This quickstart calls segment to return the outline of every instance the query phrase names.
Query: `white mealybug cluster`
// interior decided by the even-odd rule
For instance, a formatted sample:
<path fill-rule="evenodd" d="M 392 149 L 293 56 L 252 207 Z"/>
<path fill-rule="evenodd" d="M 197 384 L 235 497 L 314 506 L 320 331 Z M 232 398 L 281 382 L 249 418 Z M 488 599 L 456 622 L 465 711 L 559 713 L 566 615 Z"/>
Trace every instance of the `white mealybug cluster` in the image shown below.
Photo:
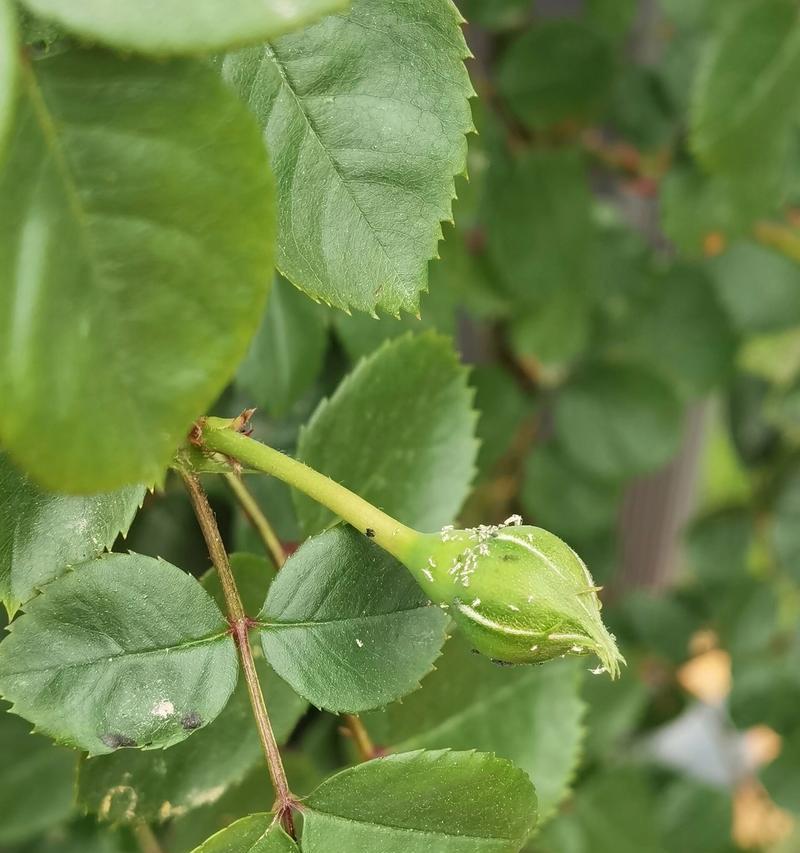
<path fill-rule="evenodd" d="M 490 555 L 489 541 L 495 538 L 504 530 L 509 527 L 522 526 L 523 520 L 520 515 L 514 514 L 498 525 L 482 525 L 462 531 L 476 544 L 466 548 L 455 560 L 448 571 L 450 575 L 456 577 L 464 588 L 468 588 L 470 584 L 470 579 L 477 569 L 479 557 L 485 557 Z M 456 541 L 458 537 L 452 524 L 441 528 L 440 537 L 442 542 Z M 429 565 L 435 568 L 435 563 L 429 558 Z M 423 570 L 424 575 L 430 579 L 427 572 Z"/>

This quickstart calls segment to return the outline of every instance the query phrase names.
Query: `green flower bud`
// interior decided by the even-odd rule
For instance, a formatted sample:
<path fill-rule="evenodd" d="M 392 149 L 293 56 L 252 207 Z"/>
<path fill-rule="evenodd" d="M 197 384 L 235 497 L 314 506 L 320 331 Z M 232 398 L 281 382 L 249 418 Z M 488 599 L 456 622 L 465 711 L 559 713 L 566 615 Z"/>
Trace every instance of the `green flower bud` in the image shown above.
<path fill-rule="evenodd" d="M 447 527 L 437 534 L 421 535 L 405 562 L 432 601 L 448 609 L 457 625 L 478 651 L 500 662 L 515 663 L 538 663 L 567 655 L 595 654 L 602 665 L 595 672 L 607 672 L 615 679 L 624 660 L 600 616 L 601 603 L 597 595 L 598 590 L 584 562 L 566 543 L 547 531 L 533 526 L 522 526 L 519 516 L 514 516 L 501 525 L 459 530 Z"/>

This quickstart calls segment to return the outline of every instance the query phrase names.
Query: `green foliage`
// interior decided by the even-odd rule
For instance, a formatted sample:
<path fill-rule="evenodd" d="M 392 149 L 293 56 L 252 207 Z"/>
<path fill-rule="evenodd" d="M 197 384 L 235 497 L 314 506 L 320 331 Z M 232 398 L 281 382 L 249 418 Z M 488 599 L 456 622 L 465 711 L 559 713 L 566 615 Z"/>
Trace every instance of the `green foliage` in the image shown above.
<path fill-rule="evenodd" d="M 269 237 L 273 227 L 272 184 L 263 147 L 250 117 L 204 63 L 190 62 L 154 64 L 95 52 L 70 52 L 23 65 L 15 128 L 0 177 L 0 212 L 9 224 L 0 237 L 0 396 L 5 401 L 0 418 L 0 438 L 13 457 L 46 486 L 90 493 L 130 483 L 157 481 L 191 422 L 213 401 L 241 359 L 266 297 L 272 254 Z"/>
<path fill-rule="evenodd" d="M 278 278 L 273 285 L 266 312 L 252 341 L 247 355 L 240 366 L 236 378 L 236 386 L 256 404 L 276 416 L 285 415 L 291 407 L 309 387 L 321 370 L 327 344 L 327 328 L 324 316 L 318 308 L 285 280 Z"/>
<path fill-rule="evenodd" d="M 5 756 L 0 771 L 0 812 L 4 816 L 0 828 L 0 844 L 6 845 L 34 838 L 42 832 L 65 821 L 73 813 L 72 781 L 74 777 L 77 756 L 69 750 L 54 746 L 42 737 L 29 735 L 29 726 L 22 720 L 8 713 L 5 707 L 0 704 L 0 755 Z M 34 790 L 37 796 L 30 796 Z"/>
<path fill-rule="evenodd" d="M 473 92 L 462 61 L 468 54 L 455 7 L 447 0 L 390 1 L 356 0 L 346 14 L 328 17 L 317 25 L 258 47 L 227 56 L 223 73 L 259 118 L 272 158 L 278 192 L 278 268 L 291 281 L 313 297 L 340 308 L 373 312 L 377 307 L 396 315 L 401 309 L 416 312 L 428 261 L 436 255 L 442 221 L 450 220 L 455 176 L 465 171 L 466 135 L 472 128 L 468 99 Z"/>
<path fill-rule="evenodd" d="M 474 437 L 475 419 L 465 369 L 459 364 L 447 339 L 431 334 L 416 337 L 406 336 L 386 344 L 356 367 L 330 399 L 322 402 L 299 436 L 298 454 L 302 461 L 352 489 L 403 522 L 429 531 L 451 521 L 463 502 L 473 478 L 477 444 Z M 305 496 L 297 495 L 298 515 L 307 534 L 318 532 L 330 524 L 334 514 Z"/>
<path fill-rule="evenodd" d="M 120 533 L 126 534 L 145 494 L 145 487 L 131 486 L 114 492 L 88 497 L 76 497 L 44 492 L 14 466 L 5 454 L 0 451 L 0 598 L 11 616 L 43 586 L 63 573 L 70 566 L 96 556 L 112 546 Z"/>
<path fill-rule="evenodd" d="M 167 751 L 155 761 L 147 752 L 127 749 L 83 761 L 80 766 L 78 799 L 82 806 L 102 820 L 114 823 L 143 821 L 164 822 L 216 803 L 232 788 L 243 781 L 261 761 L 261 747 L 256 730 L 250 723 L 252 714 L 246 684 L 241 678 L 229 701 L 218 717 L 191 737 Z M 306 710 L 308 704 L 295 694 L 271 669 L 262 658 L 256 660 L 259 677 L 270 700 L 270 711 L 276 738 L 281 745 L 285 742 Z M 232 554 L 231 563 L 247 611 L 256 613 L 272 575 L 265 559 L 248 554 Z M 216 572 L 212 570 L 203 580 L 203 585 L 221 607 L 225 605 Z"/>
<path fill-rule="evenodd" d="M 213 0 L 173 0 L 133 4 L 113 5 L 97 0 L 75 4 L 62 0 L 23 0 L 26 7 L 35 14 L 55 21 L 65 29 L 90 42 L 97 42 L 123 50 L 156 55 L 173 54 L 191 54 L 222 49 L 237 45 L 269 39 L 305 25 L 322 16 L 342 9 L 346 4 L 345 0 L 250 0 L 238 3 L 221 14 Z"/>
<path fill-rule="evenodd" d="M 3 155 L 7 139 L 12 125 L 14 102 L 16 92 L 17 78 L 19 73 L 18 60 L 17 29 L 14 10 L 9 0 L 1 0 L 0 5 L 0 156 Z"/>
<path fill-rule="evenodd" d="M 780 836 L 783 820 L 748 820 L 747 791 L 799 815 L 800 591 L 800 120 L 800 20 L 795 0 L 541 0 L 244 0 L 240 2 L 0 0 L 0 593 L 0 847 L 3 853 L 523 853 L 795 853 L 798 831 Z M 753 762 L 749 727 L 776 732 L 774 761 Z M 617 679 L 586 677 L 592 650 Z"/>
<path fill-rule="evenodd" d="M 599 478 L 617 480 L 654 470 L 671 458 L 677 450 L 681 433 L 681 407 L 673 388 L 656 374 L 634 364 L 609 364 L 599 363 L 586 367 L 564 391 L 557 401 L 555 413 L 556 425 L 564 451 L 576 463 Z"/>
<path fill-rule="evenodd" d="M 173 566 L 140 555 L 109 555 L 82 565 L 50 584 L 44 593 L 28 603 L 25 614 L 13 623 L 9 637 L 0 646 L 0 693 L 13 703 L 13 710 L 59 742 L 80 748 L 95 756 L 125 747 L 156 748 L 176 744 L 215 718 L 226 705 L 236 681 L 235 651 L 220 611 L 196 581 Z"/>
<path fill-rule="evenodd" d="M 439 608 L 432 606 L 403 566 L 350 527 L 337 527 L 309 540 L 288 561 L 271 588 L 258 619 L 258 627 L 265 656 L 274 669 L 314 705 L 333 711 L 357 712 L 380 706 L 406 695 L 419 686 L 419 680 L 430 671 L 444 641 L 447 618 Z"/>
<path fill-rule="evenodd" d="M 557 20 L 540 24 L 528 30 L 507 49 L 497 71 L 497 82 L 500 93 L 518 118 L 531 128 L 545 128 L 566 120 L 585 120 L 593 114 L 609 92 L 614 70 L 613 54 L 608 43 L 598 32 L 583 24 L 570 20 Z"/>
<path fill-rule="evenodd" d="M 280 827 L 272 824 L 273 816 L 266 814 L 254 814 L 238 821 L 213 837 L 196 849 L 196 853 L 291 853 L 299 849 Z"/>
<path fill-rule="evenodd" d="M 709 48 L 696 79 L 691 113 L 693 146 L 700 160 L 710 168 L 725 172 L 756 171 L 770 165 L 771 159 L 786 141 L 792 113 L 798 102 L 794 81 L 800 68 L 800 32 L 796 27 L 796 6 L 789 0 L 751 0 L 732 9 Z"/>
<path fill-rule="evenodd" d="M 488 754 L 441 751 L 419 751 L 392 756 L 343 771 L 322 784 L 305 802 L 303 849 L 309 853 L 371 853 L 376 850 L 392 853 L 425 853 L 433 848 L 442 853 L 468 853 L 516 851 L 533 828 L 536 818 L 536 794 L 527 776 L 508 762 Z"/>
<path fill-rule="evenodd" d="M 377 742 L 398 751 L 417 749 L 476 748 L 508 759 L 537 781 L 540 822 L 549 817 L 564 797 L 575 772 L 583 736 L 584 705 L 580 697 L 581 679 L 575 665 L 555 664 L 546 668 L 517 668 L 507 671 L 472 653 L 463 640 L 453 640 L 448 644 L 435 672 L 425 681 L 423 690 L 365 718 L 370 733 Z M 500 727 L 497 723 L 502 716 L 508 721 Z"/>

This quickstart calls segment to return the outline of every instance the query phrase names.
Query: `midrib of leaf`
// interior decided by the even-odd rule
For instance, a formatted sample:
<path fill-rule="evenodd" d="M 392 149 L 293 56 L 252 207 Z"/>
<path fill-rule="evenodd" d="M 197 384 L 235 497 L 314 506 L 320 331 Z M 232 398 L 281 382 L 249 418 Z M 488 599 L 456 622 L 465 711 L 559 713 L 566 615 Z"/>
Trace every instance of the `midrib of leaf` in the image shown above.
<path fill-rule="evenodd" d="M 378 824 L 371 821 L 361 821 L 324 811 L 307 805 L 305 811 L 320 815 L 332 821 L 354 826 L 367 826 L 382 830 L 405 833 L 410 835 L 432 839 L 447 838 L 478 842 L 478 843 L 494 845 L 511 843 L 514 839 L 482 836 L 475 836 L 462 833 L 450 833 L 404 827 L 388 823 Z"/>
<path fill-rule="evenodd" d="M 393 745 L 397 751 L 406 751 L 422 740 L 429 736 L 443 734 L 480 713 L 491 709 L 494 705 L 502 704 L 507 696 L 513 698 L 521 684 L 527 686 L 537 673 L 530 673 L 528 676 L 507 684 L 498 689 L 495 689 L 489 697 L 482 697 L 480 701 L 473 702 L 465 708 L 450 716 L 445 720 L 431 728 L 427 729 L 415 736 Z"/>
<path fill-rule="evenodd" d="M 0 674 L 4 676 L 12 676 L 43 673 L 55 670 L 62 670 L 87 667 L 100 663 L 110 663 L 123 659 L 128 659 L 166 652 L 186 650 L 198 646 L 209 645 L 228 636 L 230 631 L 226 630 L 215 634 L 182 643 L 108 655 L 103 656 L 84 661 L 60 664 L 34 669 L 30 668 L 18 671 L 2 671 Z"/>
<path fill-rule="evenodd" d="M 394 263 L 353 193 L 338 164 L 326 147 L 300 97 L 296 91 L 289 77 L 288 73 L 271 44 L 267 41 L 264 45 L 264 53 L 274 64 L 286 88 L 290 93 L 299 112 L 302 116 L 310 132 L 325 155 L 348 196 L 379 247 L 384 257 L 393 269 Z M 400 284 L 400 280 L 397 270 L 394 271 L 394 285 Z M 314 274 L 320 284 L 324 284 L 314 269 Z"/>
<path fill-rule="evenodd" d="M 421 605 L 414 607 L 380 613 L 334 619 L 327 619 L 311 621 L 293 622 L 279 622 L 259 621 L 255 623 L 254 627 L 267 630 L 274 629 L 312 628 L 332 625 L 352 623 L 362 624 L 384 619 L 415 613 L 429 609 L 432 605 Z"/>

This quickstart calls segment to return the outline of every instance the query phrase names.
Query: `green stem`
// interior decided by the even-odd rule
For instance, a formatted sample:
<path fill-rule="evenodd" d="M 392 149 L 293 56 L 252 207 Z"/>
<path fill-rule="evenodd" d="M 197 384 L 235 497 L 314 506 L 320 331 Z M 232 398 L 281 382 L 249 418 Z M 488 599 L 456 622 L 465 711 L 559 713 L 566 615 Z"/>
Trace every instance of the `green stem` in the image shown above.
<path fill-rule="evenodd" d="M 247 488 L 238 474 L 224 474 L 225 479 L 243 511 L 253 527 L 259 535 L 266 549 L 273 561 L 276 569 L 280 569 L 286 560 L 286 554 L 278 537 L 253 496 Z"/>
<path fill-rule="evenodd" d="M 224 454 L 248 468 L 258 470 L 274 476 L 292 486 L 326 507 L 357 529 L 374 539 L 377 544 L 402 561 L 420 536 L 418 532 L 402 524 L 345 487 L 302 463 L 231 428 L 231 421 L 208 417 L 201 427 L 200 443 L 208 449 Z"/>

